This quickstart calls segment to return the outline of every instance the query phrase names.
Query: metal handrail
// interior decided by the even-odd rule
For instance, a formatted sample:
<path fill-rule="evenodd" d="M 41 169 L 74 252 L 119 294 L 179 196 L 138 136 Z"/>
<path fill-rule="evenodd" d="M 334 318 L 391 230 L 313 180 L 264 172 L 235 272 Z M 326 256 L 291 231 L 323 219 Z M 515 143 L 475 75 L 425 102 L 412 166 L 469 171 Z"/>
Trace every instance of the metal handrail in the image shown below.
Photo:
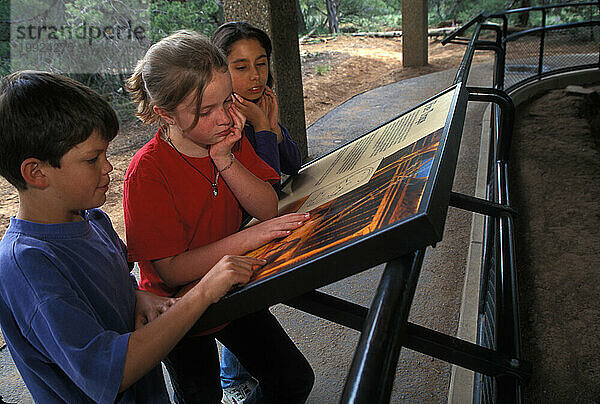
<path fill-rule="evenodd" d="M 592 2 L 524 8 L 486 15 L 480 14 L 445 38 L 442 42 L 468 44 L 453 85 L 465 86 L 476 50 L 493 50 L 495 55 L 493 84 L 491 88 L 467 87 L 468 102 L 492 102 L 491 139 L 488 154 L 486 194 L 485 199 L 472 197 L 451 192 L 448 205 L 485 214 L 482 268 L 482 292 L 493 290 L 493 299 L 481 299 L 480 313 L 491 309 L 489 321 L 485 325 L 480 315 L 477 345 L 409 323 L 408 316 L 423 259 L 423 250 L 416 251 L 388 263 L 370 309 L 316 292 L 288 302 L 292 306 L 363 331 L 345 385 L 341 401 L 345 403 L 388 402 L 400 349 L 404 346 L 475 371 L 476 377 L 474 401 L 510 403 L 522 401 L 522 387 L 528 383 L 531 376 L 531 364 L 521 360 L 514 219 L 515 209 L 510 205 L 509 180 L 510 147 L 516 107 L 504 88 L 506 72 L 506 43 L 523 35 L 508 36 L 508 14 L 541 10 L 543 28 L 534 28 L 543 35 L 555 26 L 546 26 L 545 11 L 552 8 L 597 5 Z M 561 24 L 561 28 L 600 24 L 593 22 Z M 495 40 L 479 39 L 485 30 L 495 33 Z M 470 38 L 459 37 L 472 27 L 474 32 Z M 484 383 L 491 388 L 484 391 L 486 398 L 479 397 Z M 488 19 L 502 19 L 502 24 L 490 23 Z M 538 68 L 538 78 L 547 73 Z M 482 330 L 489 324 L 490 336 Z"/>
<path fill-rule="evenodd" d="M 503 213 L 494 216 L 487 214 L 484 223 L 480 317 L 478 343 L 518 359 L 520 358 L 520 339 L 518 309 L 518 291 L 516 266 L 514 218 L 514 209 L 510 206 L 509 185 L 510 140 L 514 118 L 514 106 L 510 97 L 504 90 L 504 79 L 506 72 L 506 44 L 528 35 L 539 35 L 541 39 L 537 70 L 537 74 L 513 84 L 509 89 L 513 89 L 533 80 L 539 80 L 551 74 L 592 67 L 600 68 L 600 54 L 596 63 L 560 68 L 543 72 L 545 35 L 548 31 L 571 29 L 590 26 L 600 26 L 600 20 L 594 20 L 546 26 L 546 10 L 568 7 L 600 6 L 600 2 L 581 3 L 548 5 L 509 10 L 500 13 L 480 14 L 445 38 L 442 43 L 466 43 L 466 38 L 456 39 L 469 28 L 474 28 L 455 80 L 466 80 L 475 50 L 492 49 L 496 54 L 493 89 L 469 87 L 469 101 L 479 101 L 492 102 L 491 139 L 488 155 L 488 169 L 486 202 Z M 494 386 L 493 382 L 484 384 L 483 375 L 477 375 L 474 393 L 474 402 L 522 402 L 521 382 L 514 376 L 495 377 L 495 391 L 482 391 L 482 386 Z M 531 11 L 542 11 L 542 26 L 508 35 L 508 15 Z M 489 325 L 492 339 L 486 342 L 485 321 L 489 321 L 485 313 L 486 305 L 493 302 L 493 323 Z M 495 42 L 479 40 L 481 32 L 494 28 L 498 36 Z M 486 301 L 488 287 L 495 283 L 494 302 Z M 502 28 L 498 29 L 486 22 L 492 19 L 502 19 Z M 488 283 L 491 273 L 496 275 Z"/>
<path fill-rule="evenodd" d="M 590 20 L 590 21 L 560 24 L 549 26 L 538 27 L 525 30 L 508 35 L 504 40 L 506 42 L 513 41 L 523 36 L 531 35 L 531 34 L 551 31 L 565 29 L 575 28 L 580 27 L 595 26 L 600 24 L 600 20 Z"/>
<path fill-rule="evenodd" d="M 548 5 L 536 6 L 506 10 L 498 13 L 492 13 L 488 15 L 488 18 L 496 18 L 507 15 L 532 11 L 540 11 L 558 8 L 575 7 L 580 7 L 589 6 L 600 5 L 600 2 L 596 1 L 597 2 L 585 2 L 566 4 L 556 4 Z"/>

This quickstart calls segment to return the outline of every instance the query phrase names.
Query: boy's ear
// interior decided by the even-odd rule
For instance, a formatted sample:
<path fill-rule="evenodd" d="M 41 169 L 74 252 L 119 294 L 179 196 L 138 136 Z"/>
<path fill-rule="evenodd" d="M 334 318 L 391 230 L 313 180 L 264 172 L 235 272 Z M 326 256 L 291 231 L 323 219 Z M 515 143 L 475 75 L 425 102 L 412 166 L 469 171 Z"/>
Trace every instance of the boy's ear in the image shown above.
<path fill-rule="evenodd" d="M 166 112 L 163 108 L 155 105 L 154 107 L 153 105 L 153 111 L 162 118 L 169 124 L 171 125 L 175 123 L 175 122 L 174 118 L 170 117 L 172 116 Z"/>
<path fill-rule="evenodd" d="M 44 165 L 39 159 L 33 158 L 26 158 L 21 164 L 21 174 L 28 186 L 35 188 L 41 189 L 45 189 L 48 185 L 48 180 L 43 169 Z"/>

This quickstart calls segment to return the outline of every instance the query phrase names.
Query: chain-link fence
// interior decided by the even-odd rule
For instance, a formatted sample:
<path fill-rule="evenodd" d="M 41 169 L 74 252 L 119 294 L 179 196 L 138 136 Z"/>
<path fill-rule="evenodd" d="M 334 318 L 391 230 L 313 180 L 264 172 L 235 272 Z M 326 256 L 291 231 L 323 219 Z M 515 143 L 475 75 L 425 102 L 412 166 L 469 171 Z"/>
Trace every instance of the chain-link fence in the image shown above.
<path fill-rule="evenodd" d="M 600 21 L 585 23 L 576 23 L 559 28 L 549 27 L 545 29 L 527 31 L 508 37 L 506 43 L 505 80 L 503 87 L 507 90 L 536 78 L 561 71 L 580 69 L 588 67 L 598 66 L 599 62 L 600 40 Z"/>

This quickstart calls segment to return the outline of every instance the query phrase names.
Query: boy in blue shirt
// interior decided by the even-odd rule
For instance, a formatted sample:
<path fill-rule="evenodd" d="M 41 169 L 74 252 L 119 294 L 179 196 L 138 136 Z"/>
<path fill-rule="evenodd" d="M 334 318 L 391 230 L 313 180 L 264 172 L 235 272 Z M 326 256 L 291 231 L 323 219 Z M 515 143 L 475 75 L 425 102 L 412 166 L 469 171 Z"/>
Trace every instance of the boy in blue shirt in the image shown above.
<path fill-rule="evenodd" d="M 164 403 L 169 401 L 159 362 L 185 334 L 210 304 L 219 300 L 231 287 L 248 281 L 253 267 L 265 262 L 248 257 L 226 256 L 213 267 L 190 292 L 180 299 L 168 299 L 138 290 L 126 259 L 125 247 L 114 230 L 107 215 L 97 208 L 105 202 L 112 169 L 106 155 L 108 145 L 118 132 L 118 120 L 110 105 L 88 87 L 60 75 L 46 72 L 22 71 L 5 77 L 0 84 L 0 174 L 18 189 L 20 207 L 0 243 L 0 326 L 18 370 L 36 402 L 75 402 Z"/>

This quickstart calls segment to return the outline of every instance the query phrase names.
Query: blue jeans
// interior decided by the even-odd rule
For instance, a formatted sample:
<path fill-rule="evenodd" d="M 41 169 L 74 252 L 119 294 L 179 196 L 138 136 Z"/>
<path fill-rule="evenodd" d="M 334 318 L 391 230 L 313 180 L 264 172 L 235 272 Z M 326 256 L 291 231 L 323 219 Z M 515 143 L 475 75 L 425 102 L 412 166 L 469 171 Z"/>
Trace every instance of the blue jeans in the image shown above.
<path fill-rule="evenodd" d="M 220 367 L 220 373 L 221 385 L 223 389 L 240 385 L 252 379 L 252 377 L 230 350 L 223 346 Z M 244 402 L 248 404 L 252 404 L 260 402 L 261 396 L 260 387 L 258 384 L 253 392 Z"/>
<path fill-rule="evenodd" d="M 230 349 L 243 365 L 260 383 L 262 395 L 261 403 L 276 404 L 282 403 L 300 404 L 305 402 L 312 388 L 314 381 L 314 374 L 309 364 L 271 313 L 266 309 L 233 321 L 222 330 L 210 335 L 185 338 L 178 343 L 163 361 L 169 373 L 173 387 L 176 403 L 201 403 L 220 404 L 222 394 L 218 353 L 215 338 Z"/>

